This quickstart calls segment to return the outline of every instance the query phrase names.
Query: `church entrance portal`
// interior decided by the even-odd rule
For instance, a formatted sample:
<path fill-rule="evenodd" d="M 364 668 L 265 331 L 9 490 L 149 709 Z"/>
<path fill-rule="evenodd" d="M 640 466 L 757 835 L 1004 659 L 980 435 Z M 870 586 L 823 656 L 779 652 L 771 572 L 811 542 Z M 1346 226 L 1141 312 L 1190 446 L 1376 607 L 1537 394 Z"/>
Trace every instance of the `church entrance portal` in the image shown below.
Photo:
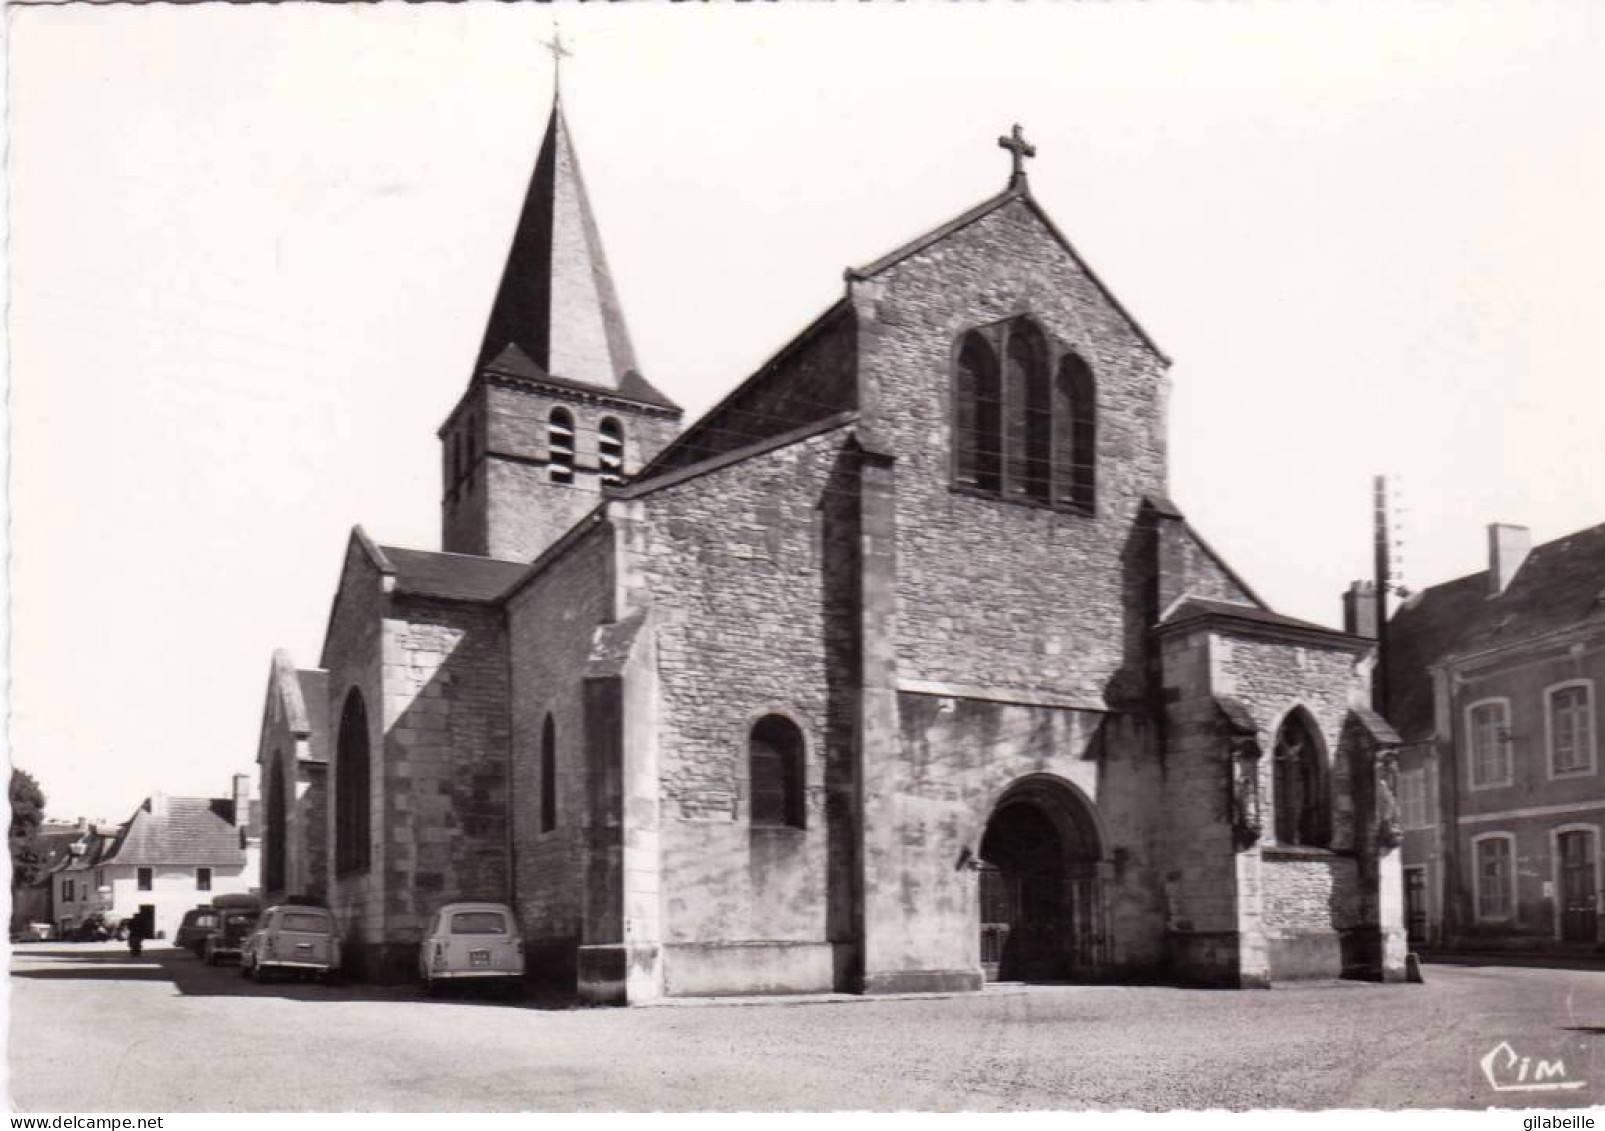
<path fill-rule="evenodd" d="M 1049 780 L 1029 780 L 1007 793 L 990 819 L 981 845 L 979 883 L 981 961 L 987 981 L 1052 981 L 1091 978 L 1098 973 L 1103 960 L 1103 920 L 1099 860 L 1102 854 L 1097 831 L 1084 801 L 1065 786 Z"/>

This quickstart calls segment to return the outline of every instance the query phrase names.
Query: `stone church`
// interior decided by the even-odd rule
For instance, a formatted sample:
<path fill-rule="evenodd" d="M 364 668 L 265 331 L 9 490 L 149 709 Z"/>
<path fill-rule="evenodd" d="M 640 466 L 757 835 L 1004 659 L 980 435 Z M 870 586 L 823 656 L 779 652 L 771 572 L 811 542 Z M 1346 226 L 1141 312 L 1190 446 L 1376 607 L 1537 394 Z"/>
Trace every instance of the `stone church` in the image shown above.
<path fill-rule="evenodd" d="M 423 924 L 447 900 L 505 900 L 518 911 L 533 976 L 568 984 L 586 1001 L 636 1003 L 668 995 L 977 989 L 987 980 L 1167 978 L 1244 987 L 1303 977 L 1401 978 L 1405 954 L 1391 777 L 1397 736 L 1366 707 L 1371 641 L 1274 613 L 1206 543 L 1167 496 L 1167 357 L 1076 252 L 1029 189 L 1021 132 L 1001 139 L 1014 171 L 1003 191 L 845 276 L 842 297 L 694 424 L 642 374 L 560 101 L 555 101 L 473 371 L 440 429 L 443 550 L 400 549 L 352 531 L 316 669 L 274 655 L 258 751 L 267 816 L 263 882 L 270 898 L 315 895 L 336 911 L 358 976 L 410 977 Z"/>

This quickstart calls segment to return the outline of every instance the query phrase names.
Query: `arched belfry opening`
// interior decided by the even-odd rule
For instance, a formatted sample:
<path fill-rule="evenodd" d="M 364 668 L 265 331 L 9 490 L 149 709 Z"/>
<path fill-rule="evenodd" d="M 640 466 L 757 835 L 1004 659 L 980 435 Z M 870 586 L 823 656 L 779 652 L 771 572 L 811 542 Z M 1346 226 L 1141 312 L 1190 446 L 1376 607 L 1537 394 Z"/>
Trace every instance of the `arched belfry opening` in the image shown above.
<path fill-rule="evenodd" d="M 980 846 L 979 893 L 981 962 L 988 981 L 1056 981 L 1097 977 L 1104 960 L 1104 920 L 1100 865 L 1103 855 L 1102 840 L 1089 802 L 1074 788 L 1054 778 L 1032 777 L 1018 783 L 1003 794 L 989 820 Z"/>

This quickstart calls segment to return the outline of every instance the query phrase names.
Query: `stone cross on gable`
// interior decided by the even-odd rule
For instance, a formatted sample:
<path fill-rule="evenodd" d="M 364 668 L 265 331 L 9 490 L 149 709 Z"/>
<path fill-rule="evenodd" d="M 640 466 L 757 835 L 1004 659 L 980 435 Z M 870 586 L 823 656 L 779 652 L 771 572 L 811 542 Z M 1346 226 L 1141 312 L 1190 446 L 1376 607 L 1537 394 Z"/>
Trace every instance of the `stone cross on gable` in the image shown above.
<path fill-rule="evenodd" d="M 1036 148 L 1024 139 L 1023 130 L 1019 124 L 1015 124 L 1010 135 L 999 137 L 996 144 L 1011 152 L 1013 163 L 1010 185 L 1020 183 L 1025 177 L 1024 159 L 1036 156 Z"/>

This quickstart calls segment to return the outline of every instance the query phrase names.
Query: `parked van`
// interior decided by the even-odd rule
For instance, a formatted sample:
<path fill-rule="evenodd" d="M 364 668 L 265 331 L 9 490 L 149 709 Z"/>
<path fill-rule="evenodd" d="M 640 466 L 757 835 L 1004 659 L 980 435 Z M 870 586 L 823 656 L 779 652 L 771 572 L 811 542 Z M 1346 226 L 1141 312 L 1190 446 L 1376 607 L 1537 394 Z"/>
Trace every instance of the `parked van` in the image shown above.
<path fill-rule="evenodd" d="M 210 906 L 201 906 L 186 912 L 175 936 L 175 945 L 180 948 L 189 950 L 198 958 L 202 957 L 207 936 L 220 925 L 220 914 L 217 908 Z"/>
<path fill-rule="evenodd" d="M 205 935 L 199 956 L 209 965 L 218 965 L 225 959 L 239 960 L 246 939 L 255 928 L 261 913 L 261 900 L 257 896 L 245 894 L 225 894 L 213 898 L 213 906 L 216 916 L 214 927 Z"/>
<path fill-rule="evenodd" d="M 522 977 L 525 967 L 523 942 L 514 914 L 508 906 L 495 903 L 464 902 L 449 904 L 441 908 L 432 919 L 421 946 L 419 964 L 420 977 L 426 989 L 432 991 L 440 985 L 461 980 L 497 979 L 508 982 Z"/>
<path fill-rule="evenodd" d="M 262 983 L 272 975 L 282 973 L 326 979 L 339 970 L 341 958 L 340 944 L 333 915 L 325 908 L 303 905 L 283 905 L 270 908 L 263 914 L 255 929 L 245 941 L 240 960 L 241 974 Z"/>

